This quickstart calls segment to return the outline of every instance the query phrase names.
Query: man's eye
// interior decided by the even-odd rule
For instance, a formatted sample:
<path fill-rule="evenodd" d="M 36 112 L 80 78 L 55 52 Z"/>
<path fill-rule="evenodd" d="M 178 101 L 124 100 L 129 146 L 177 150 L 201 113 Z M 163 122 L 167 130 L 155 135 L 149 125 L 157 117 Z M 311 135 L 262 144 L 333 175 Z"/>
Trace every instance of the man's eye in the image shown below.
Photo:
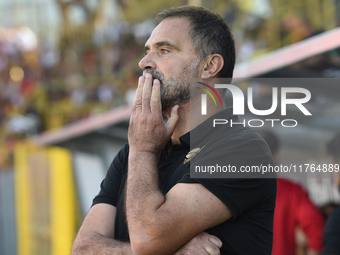
<path fill-rule="evenodd" d="M 161 49 L 161 53 L 164 54 L 168 53 L 170 51 L 166 49 Z"/>

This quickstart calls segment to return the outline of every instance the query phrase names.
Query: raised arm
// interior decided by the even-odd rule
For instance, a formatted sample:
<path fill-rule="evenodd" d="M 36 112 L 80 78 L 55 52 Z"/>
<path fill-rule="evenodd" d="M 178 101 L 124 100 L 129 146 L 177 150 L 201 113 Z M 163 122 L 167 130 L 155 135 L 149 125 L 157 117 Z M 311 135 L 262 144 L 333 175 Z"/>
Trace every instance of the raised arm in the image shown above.
<path fill-rule="evenodd" d="M 132 250 L 134 254 L 143 255 L 162 254 L 171 254 L 196 235 L 231 218 L 232 214 L 226 205 L 201 184 L 177 184 L 165 195 L 160 192 L 158 184 L 157 154 L 165 145 L 171 136 L 178 120 L 178 106 L 173 107 L 169 121 L 165 124 L 162 117 L 160 99 L 160 84 L 158 80 L 153 81 L 150 74 L 140 78 L 129 127 L 129 142 L 130 148 L 128 166 L 128 173 L 126 195 L 126 212 Z"/>

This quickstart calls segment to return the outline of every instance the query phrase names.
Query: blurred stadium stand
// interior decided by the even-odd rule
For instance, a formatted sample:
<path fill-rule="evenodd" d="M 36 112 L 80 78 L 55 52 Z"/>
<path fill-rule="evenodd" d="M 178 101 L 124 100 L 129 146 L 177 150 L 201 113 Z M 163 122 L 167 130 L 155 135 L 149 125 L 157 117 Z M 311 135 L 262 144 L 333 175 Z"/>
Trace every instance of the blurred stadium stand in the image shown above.
<path fill-rule="evenodd" d="M 340 0 L 285 1 L 281 0 L 250 0 L 238 1 L 178 0 L 155 1 L 151 0 L 111 1 L 69 1 L 55 0 L 51 6 L 46 2 L 0 1 L 0 255 L 68 254 L 77 228 L 85 215 L 114 156 L 126 142 L 131 102 L 140 72 L 138 62 L 143 53 L 143 46 L 154 26 L 152 19 L 159 10 L 175 5 L 188 4 L 203 5 L 221 14 L 231 26 L 237 44 L 238 60 L 234 76 L 245 81 L 242 88 L 247 89 L 249 78 L 293 77 L 298 78 L 340 78 L 340 8 Z M 329 110 L 321 113 L 319 129 L 306 128 L 288 133 L 281 129 L 275 130 L 282 141 L 281 160 L 283 164 L 290 161 L 305 162 L 311 159 L 324 160 L 324 144 L 340 126 L 339 100 L 333 97 L 339 95 L 315 86 L 322 96 L 314 102 L 316 107 Z M 340 202 L 339 198 L 330 179 L 286 176 L 290 178 L 298 178 L 308 189 L 314 202 L 319 205 L 329 201 Z M 52 9 L 57 9 L 60 22 L 57 27 L 49 18 Z M 305 155 L 299 159 L 296 155 Z"/>

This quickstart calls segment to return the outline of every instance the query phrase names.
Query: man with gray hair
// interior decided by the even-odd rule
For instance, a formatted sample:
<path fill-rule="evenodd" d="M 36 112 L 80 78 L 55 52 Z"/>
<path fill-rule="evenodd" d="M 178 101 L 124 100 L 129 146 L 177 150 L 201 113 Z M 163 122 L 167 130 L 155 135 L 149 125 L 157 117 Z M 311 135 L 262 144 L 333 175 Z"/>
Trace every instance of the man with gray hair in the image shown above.
<path fill-rule="evenodd" d="M 272 232 L 276 190 L 276 179 L 234 178 L 190 178 L 190 166 L 200 166 L 204 160 L 221 164 L 237 166 L 247 165 L 274 164 L 268 147 L 261 137 L 251 130 L 241 126 L 213 128 L 210 121 L 214 118 L 226 118 L 235 122 L 239 120 L 232 113 L 232 108 L 223 109 L 223 105 L 215 106 L 213 102 L 207 102 L 208 113 L 190 118 L 190 110 L 194 111 L 200 103 L 200 93 L 193 94 L 190 90 L 190 79 L 195 78 L 207 79 L 220 77 L 231 78 L 235 62 L 235 50 L 233 38 L 225 21 L 218 15 L 202 7 L 185 6 L 168 9 L 159 14 L 156 19 L 158 23 L 145 45 L 146 56 L 138 63 L 144 74 L 139 80 L 129 126 L 128 143 L 115 157 L 101 186 L 100 192 L 94 199 L 93 204 L 80 229 L 73 248 L 73 254 L 212 254 L 270 254 L 272 245 Z M 168 117 L 168 123 L 163 123 L 162 112 Z M 198 137 L 193 144 L 190 137 Z M 194 144 L 194 149 L 190 148 Z"/>

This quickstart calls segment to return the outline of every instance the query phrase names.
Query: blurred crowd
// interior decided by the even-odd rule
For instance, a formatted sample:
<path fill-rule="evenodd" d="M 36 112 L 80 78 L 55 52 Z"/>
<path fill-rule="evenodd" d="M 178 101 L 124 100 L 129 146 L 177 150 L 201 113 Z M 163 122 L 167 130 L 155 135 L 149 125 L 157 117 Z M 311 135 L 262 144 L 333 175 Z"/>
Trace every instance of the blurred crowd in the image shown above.
<path fill-rule="evenodd" d="M 37 134 L 44 131 L 59 128 L 71 122 L 85 118 L 93 114 L 105 112 L 111 109 L 131 102 L 140 72 L 138 68 L 138 60 L 142 53 L 143 46 L 140 39 L 143 35 L 148 36 L 154 27 L 148 28 L 149 22 L 144 23 L 143 27 L 130 26 L 127 22 L 122 22 L 103 31 L 97 31 L 91 35 L 91 40 L 81 40 L 63 35 L 59 46 L 46 40 L 39 42 L 33 31 L 26 27 L 14 28 L 0 28 L 0 161 L 7 160 L 0 163 L 1 166 L 10 164 L 8 158 L 17 141 Z"/>
<path fill-rule="evenodd" d="M 118 33 L 119 41 L 111 35 L 113 42 L 109 45 L 97 46 L 93 44 L 89 46 L 73 47 L 75 46 L 59 48 L 48 42 L 40 42 L 39 47 L 35 34 L 28 28 L 23 27 L 18 29 L 0 29 L 0 124 L 2 135 L 2 142 L 8 141 L 15 137 L 27 137 L 48 129 L 57 128 L 76 120 L 81 119 L 90 115 L 102 112 L 126 103 L 129 99 L 124 97 L 125 92 L 135 87 L 140 72 L 138 68 L 137 61 L 141 54 L 141 46 L 136 42 L 141 31 L 137 31 L 135 36 L 125 31 L 112 31 L 112 34 Z M 100 41 L 100 34 L 94 34 L 93 42 Z M 120 26 L 116 26 L 115 30 L 124 27 L 124 23 Z"/>
<path fill-rule="evenodd" d="M 138 67 L 138 61 L 142 57 L 144 44 L 154 27 L 153 18 L 145 17 L 140 21 L 129 21 L 122 19 L 118 21 L 105 21 L 76 25 L 64 22 L 58 41 L 51 41 L 42 36 L 38 36 L 28 27 L 0 27 L 0 144 L 5 144 L 3 148 L 10 149 L 13 141 L 39 133 L 43 131 L 62 127 L 69 123 L 131 102 L 138 77 L 141 73 Z M 225 19 L 230 26 L 235 36 L 238 62 L 245 61 L 264 53 L 299 41 L 332 27 L 320 24 L 313 20 L 315 16 L 301 4 L 290 11 L 286 10 L 289 4 L 281 1 L 254 0 L 252 1 L 231 1 L 227 4 L 223 1 L 215 1 L 213 6 Z M 331 26 L 339 26 L 339 16 L 338 15 Z M 339 0 L 332 3 L 331 7 L 339 8 Z M 279 3 L 286 8 L 276 8 Z"/>

